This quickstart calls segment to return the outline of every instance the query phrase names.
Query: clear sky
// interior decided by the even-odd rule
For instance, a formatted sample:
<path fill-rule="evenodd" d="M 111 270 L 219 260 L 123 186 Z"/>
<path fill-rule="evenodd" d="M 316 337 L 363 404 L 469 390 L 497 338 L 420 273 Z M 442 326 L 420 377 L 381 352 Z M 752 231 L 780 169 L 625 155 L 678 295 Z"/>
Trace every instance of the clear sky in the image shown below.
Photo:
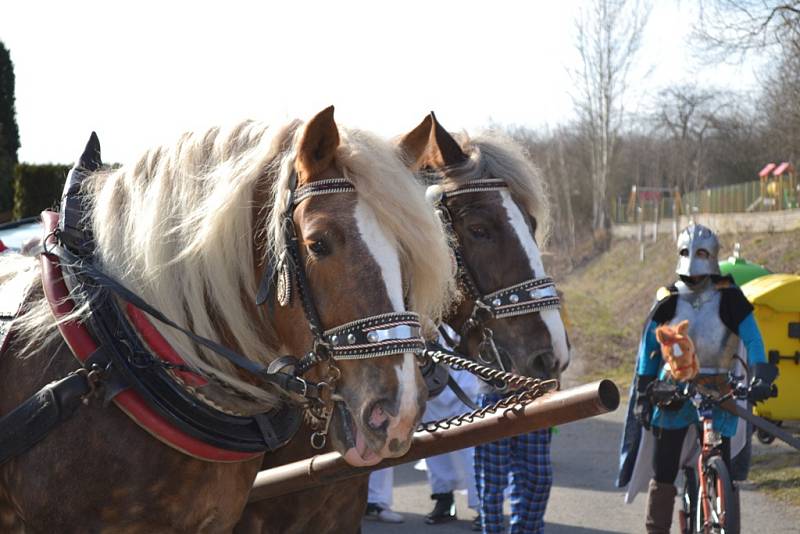
<path fill-rule="evenodd" d="M 414 127 L 431 108 L 450 130 L 474 130 L 491 122 L 545 128 L 574 118 L 569 70 L 577 65 L 574 21 L 582 0 L 434 0 L 238 1 L 85 1 L 1 0 L 0 5 L 0 38 L 11 52 L 16 74 L 16 109 L 21 138 L 20 160 L 30 162 L 71 162 L 78 154 L 92 129 L 99 133 L 105 161 L 125 162 L 152 145 L 174 139 L 181 131 L 249 118 L 282 121 L 292 118 L 306 119 L 326 106 L 334 103 L 338 122 L 393 137 Z M 632 111 L 646 106 L 648 96 L 666 84 L 696 80 L 735 89 L 749 89 L 756 82 L 750 67 L 697 67 L 684 41 L 694 17 L 694 4 L 675 0 L 656 0 L 626 106 Z"/>

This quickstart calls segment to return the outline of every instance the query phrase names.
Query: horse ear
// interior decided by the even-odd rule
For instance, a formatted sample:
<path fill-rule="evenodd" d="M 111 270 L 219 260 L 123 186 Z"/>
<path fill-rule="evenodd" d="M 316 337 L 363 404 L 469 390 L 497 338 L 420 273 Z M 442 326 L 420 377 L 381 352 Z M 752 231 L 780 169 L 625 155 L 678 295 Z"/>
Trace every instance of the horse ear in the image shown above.
<path fill-rule="evenodd" d="M 296 165 L 301 181 L 306 181 L 330 167 L 334 159 L 340 140 L 337 126 L 334 120 L 334 107 L 330 106 L 320 112 L 307 123 L 298 147 Z"/>
<path fill-rule="evenodd" d="M 678 324 L 677 328 L 677 332 L 679 335 L 686 336 L 688 332 L 688 328 L 689 324 L 688 320 L 683 320 Z"/>
<path fill-rule="evenodd" d="M 430 152 L 433 165 L 439 168 L 458 165 L 468 160 L 468 156 L 462 151 L 458 143 L 437 120 L 433 111 L 429 114 L 433 124 L 430 134 Z"/>
<path fill-rule="evenodd" d="M 658 327 L 655 332 L 657 341 L 661 344 L 666 344 L 666 341 L 667 337 L 664 331 L 664 327 Z"/>
<path fill-rule="evenodd" d="M 427 148 L 431 132 L 432 119 L 431 115 L 427 115 L 419 125 L 400 139 L 399 146 L 405 157 L 409 166 L 414 170 L 418 169 L 422 163 L 423 157 Z"/>
<path fill-rule="evenodd" d="M 102 167 L 101 153 L 99 139 L 96 133 L 92 131 L 89 139 L 83 152 L 76 163 L 75 168 L 83 169 L 92 172 L 96 171 Z"/>

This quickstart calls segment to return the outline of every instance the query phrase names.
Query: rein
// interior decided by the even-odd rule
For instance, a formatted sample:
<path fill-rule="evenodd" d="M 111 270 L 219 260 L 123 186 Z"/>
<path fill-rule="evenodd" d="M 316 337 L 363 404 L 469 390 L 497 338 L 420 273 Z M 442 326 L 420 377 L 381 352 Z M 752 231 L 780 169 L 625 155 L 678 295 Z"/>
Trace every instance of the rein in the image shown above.
<path fill-rule="evenodd" d="M 452 248 L 456 261 L 458 278 L 463 291 L 468 298 L 475 302 L 469 317 L 461 327 L 460 337 L 464 340 L 471 331 L 478 331 L 481 338 L 478 353 L 479 359 L 484 363 L 496 365 L 503 371 L 509 371 L 494 342 L 492 330 L 485 324 L 492 319 L 504 319 L 527 314 L 537 313 L 549 309 L 559 309 L 560 301 L 553 279 L 549 277 L 543 277 L 528 279 L 487 294 L 481 292 L 465 259 L 463 247 L 454 228 L 452 215 L 447 204 L 449 198 L 465 194 L 508 190 L 507 184 L 501 179 L 477 179 L 468 181 L 449 191 L 440 191 L 432 200 L 435 209 L 445 229 L 452 238 Z"/>

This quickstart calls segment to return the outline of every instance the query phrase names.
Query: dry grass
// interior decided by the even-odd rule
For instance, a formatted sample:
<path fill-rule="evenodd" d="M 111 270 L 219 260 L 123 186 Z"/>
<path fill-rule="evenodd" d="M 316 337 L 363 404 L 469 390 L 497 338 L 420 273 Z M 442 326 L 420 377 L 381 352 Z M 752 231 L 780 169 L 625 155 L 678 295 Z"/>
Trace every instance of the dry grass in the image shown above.
<path fill-rule="evenodd" d="M 780 501 L 795 507 L 800 507 L 800 452 L 787 452 L 783 453 L 769 454 L 754 457 L 750 474 L 750 479 L 755 485 L 759 489 Z"/>

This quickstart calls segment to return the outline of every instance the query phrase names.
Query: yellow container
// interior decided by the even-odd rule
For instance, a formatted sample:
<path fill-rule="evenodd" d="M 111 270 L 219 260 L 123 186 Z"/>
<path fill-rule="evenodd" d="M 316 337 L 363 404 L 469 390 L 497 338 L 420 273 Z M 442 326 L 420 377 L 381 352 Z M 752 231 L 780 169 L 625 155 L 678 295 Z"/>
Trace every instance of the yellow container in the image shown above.
<path fill-rule="evenodd" d="M 780 374 L 776 381 L 778 396 L 756 405 L 755 410 L 758 415 L 775 421 L 790 420 L 800 420 L 800 276 L 787 274 L 770 274 L 752 280 L 740 287 L 754 307 L 754 314 L 763 338 L 768 360 L 778 365 Z"/>

